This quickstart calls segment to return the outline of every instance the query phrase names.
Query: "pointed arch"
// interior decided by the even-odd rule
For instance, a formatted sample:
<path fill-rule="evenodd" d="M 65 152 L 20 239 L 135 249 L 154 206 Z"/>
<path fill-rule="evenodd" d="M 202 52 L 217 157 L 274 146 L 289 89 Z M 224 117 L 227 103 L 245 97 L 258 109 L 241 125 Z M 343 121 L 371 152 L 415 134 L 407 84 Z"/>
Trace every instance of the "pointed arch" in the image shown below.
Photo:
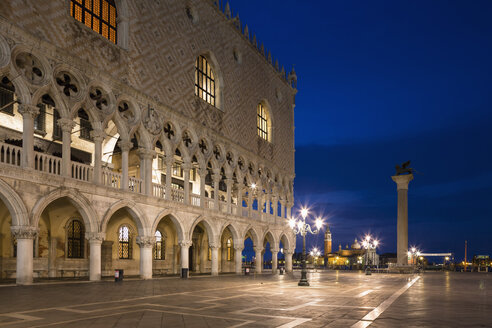
<path fill-rule="evenodd" d="M 269 230 L 266 230 L 264 234 L 262 240 L 262 247 L 267 241 L 270 245 L 270 247 L 278 247 L 279 243 L 276 239 L 274 234 Z"/>
<path fill-rule="evenodd" d="M 248 237 L 248 235 L 250 236 L 253 242 L 254 247 L 258 247 L 260 244 L 260 240 L 259 236 L 260 236 L 256 230 L 252 225 L 249 225 L 245 230 L 243 234 L 245 241 Z"/>
<path fill-rule="evenodd" d="M 3 202 L 9 211 L 12 219 L 12 226 L 22 226 L 29 225 L 28 213 L 25 205 L 21 198 L 13 188 L 11 188 L 9 184 L 0 179 L 0 198 Z"/>
<path fill-rule="evenodd" d="M 144 212 L 139 209 L 135 202 L 127 200 L 121 200 L 111 205 L 104 215 L 103 219 L 100 226 L 100 231 L 105 233 L 107 228 L 108 223 L 111 218 L 117 211 L 121 209 L 126 208 L 137 226 L 138 234 L 142 236 L 147 235 L 146 232 L 148 232 L 149 228 L 147 224 L 147 220 Z"/>
<path fill-rule="evenodd" d="M 46 207 L 54 201 L 61 198 L 67 198 L 70 202 L 78 211 L 81 215 L 88 232 L 98 232 L 97 221 L 98 223 L 98 216 L 92 207 L 90 201 L 78 191 L 61 187 L 51 192 L 37 201 L 31 212 L 31 217 L 30 221 L 32 226 L 37 227 L 41 216 Z"/>
<path fill-rule="evenodd" d="M 221 238 L 223 234 L 226 229 L 229 229 L 230 233 L 231 232 L 233 239 L 234 245 L 239 245 L 243 244 L 244 240 L 241 240 L 240 235 L 238 230 L 232 222 L 226 222 L 221 228 L 220 232 L 220 236 Z"/>
<path fill-rule="evenodd" d="M 195 228 L 198 224 L 202 223 L 206 230 L 210 244 L 214 243 L 218 243 L 220 242 L 216 232 L 215 231 L 213 227 L 213 224 L 208 220 L 210 219 L 200 216 L 196 218 L 191 227 L 191 228 L 188 233 L 188 240 L 192 240 L 193 233 Z"/>
<path fill-rule="evenodd" d="M 152 226 L 151 230 L 152 234 L 154 234 L 159 224 L 163 218 L 168 217 L 174 225 L 175 226 L 178 238 L 178 242 L 186 239 L 185 229 L 183 224 L 176 214 L 166 209 L 165 209 L 158 214 L 153 223 Z"/>

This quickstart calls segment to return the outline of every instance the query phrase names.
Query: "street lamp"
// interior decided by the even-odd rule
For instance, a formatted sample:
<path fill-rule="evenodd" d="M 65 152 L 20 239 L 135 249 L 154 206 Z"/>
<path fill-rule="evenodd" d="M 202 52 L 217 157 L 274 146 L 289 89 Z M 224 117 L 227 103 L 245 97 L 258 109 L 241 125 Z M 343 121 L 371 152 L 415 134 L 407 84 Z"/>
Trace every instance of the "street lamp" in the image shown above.
<path fill-rule="evenodd" d="M 376 249 L 379 243 L 378 241 L 374 239 L 369 235 L 367 235 L 363 241 L 362 245 L 365 250 L 366 250 L 365 254 L 366 260 L 366 269 L 365 271 L 366 275 L 371 275 L 370 267 L 370 263 L 369 252 L 371 252 Z"/>
<path fill-rule="evenodd" d="M 415 247 L 411 247 L 411 248 L 407 253 L 411 260 L 411 264 L 415 265 L 415 266 L 417 265 L 416 261 L 419 256 L 420 256 L 421 252 Z"/>
<path fill-rule="evenodd" d="M 310 212 L 305 208 L 301 208 L 301 214 L 302 220 L 297 221 L 294 217 L 289 220 L 289 224 L 295 234 L 300 234 L 303 238 L 303 247 L 301 264 L 302 268 L 301 274 L 301 278 L 298 284 L 300 286 L 309 286 L 309 283 L 307 279 L 306 260 L 306 239 L 305 237 L 308 232 L 312 234 L 318 234 L 323 224 L 322 218 L 316 218 L 315 223 L 316 229 L 313 231 L 310 225 L 306 223 L 306 218 Z"/>

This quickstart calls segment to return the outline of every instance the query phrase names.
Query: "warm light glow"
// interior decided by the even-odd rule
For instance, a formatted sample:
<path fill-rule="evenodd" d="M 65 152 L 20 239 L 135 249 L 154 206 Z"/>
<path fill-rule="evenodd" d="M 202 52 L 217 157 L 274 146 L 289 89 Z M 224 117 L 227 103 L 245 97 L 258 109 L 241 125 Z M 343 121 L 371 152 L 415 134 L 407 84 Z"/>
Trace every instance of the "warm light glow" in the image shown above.
<path fill-rule="evenodd" d="M 321 229 L 322 225 L 323 227 L 323 223 L 322 219 L 318 218 L 316 220 L 316 226 L 318 230 Z"/>
<path fill-rule="evenodd" d="M 365 238 L 366 241 L 368 242 L 371 238 L 368 234 Z"/>
<path fill-rule="evenodd" d="M 412 247 L 411 250 L 411 252 L 415 253 L 416 252 L 416 248 L 414 247 Z"/>
<path fill-rule="evenodd" d="M 291 228 L 292 229 L 294 228 L 296 224 L 296 220 L 294 218 L 290 218 L 289 221 L 289 225 Z"/>
<path fill-rule="evenodd" d="M 409 251 L 408 250 L 407 254 L 409 257 L 413 254 Z"/>
<path fill-rule="evenodd" d="M 252 189 L 256 189 L 256 184 L 254 183 L 252 183 L 251 186 Z"/>
<path fill-rule="evenodd" d="M 374 244 L 375 247 L 378 246 L 379 242 L 376 240 L 375 239 Z"/>
<path fill-rule="evenodd" d="M 305 219 L 307 217 L 308 213 L 308 209 L 306 208 L 302 208 L 301 211 L 301 216 Z"/>
<path fill-rule="evenodd" d="M 421 252 L 420 254 L 420 251 L 417 251 L 416 255 L 417 253 L 417 256 L 420 256 Z"/>
<path fill-rule="evenodd" d="M 298 221 L 297 224 L 299 230 L 301 230 L 303 227 L 303 222 L 302 221 Z"/>
<path fill-rule="evenodd" d="M 449 257 L 445 257 L 445 260 L 448 261 L 449 261 L 450 258 Z"/>

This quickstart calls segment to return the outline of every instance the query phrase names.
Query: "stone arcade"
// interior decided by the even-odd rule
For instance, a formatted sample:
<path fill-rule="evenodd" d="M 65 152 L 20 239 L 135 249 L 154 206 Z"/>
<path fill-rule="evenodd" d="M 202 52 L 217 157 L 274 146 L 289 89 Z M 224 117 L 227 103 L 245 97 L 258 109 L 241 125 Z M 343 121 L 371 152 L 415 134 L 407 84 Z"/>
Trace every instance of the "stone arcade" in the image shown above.
<path fill-rule="evenodd" d="M 91 281 L 110 275 L 117 267 L 148 280 L 157 274 L 178 274 L 183 269 L 202 273 L 241 272 L 244 241 L 251 238 L 256 255 L 256 271 L 261 272 L 263 254 L 269 247 L 272 253 L 272 272 L 277 271 L 277 255 L 283 247 L 287 271 L 291 270 L 295 238 L 287 223 L 293 203 L 294 155 L 294 110 L 297 78 L 295 72 L 286 73 L 236 16 L 232 17 L 229 5 L 209 0 L 138 0 L 3 0 L 0 6 L 0 278 L 16 278 L 18 284 L 28 284 L 38 277 L 68 277 L 89 276 Z"/>

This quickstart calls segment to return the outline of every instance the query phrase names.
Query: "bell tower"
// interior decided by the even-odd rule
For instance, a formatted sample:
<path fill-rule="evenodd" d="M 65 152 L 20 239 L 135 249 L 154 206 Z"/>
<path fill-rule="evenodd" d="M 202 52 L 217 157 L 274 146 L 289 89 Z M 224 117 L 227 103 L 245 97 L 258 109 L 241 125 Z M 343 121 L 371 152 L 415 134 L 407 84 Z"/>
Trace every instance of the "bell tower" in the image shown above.
<path fill-rule="evenodd" d="M 324 242 L 324 253 L 325 257 L 332 252 L 332 238 L 329 226 L 326 227 Z"/>

